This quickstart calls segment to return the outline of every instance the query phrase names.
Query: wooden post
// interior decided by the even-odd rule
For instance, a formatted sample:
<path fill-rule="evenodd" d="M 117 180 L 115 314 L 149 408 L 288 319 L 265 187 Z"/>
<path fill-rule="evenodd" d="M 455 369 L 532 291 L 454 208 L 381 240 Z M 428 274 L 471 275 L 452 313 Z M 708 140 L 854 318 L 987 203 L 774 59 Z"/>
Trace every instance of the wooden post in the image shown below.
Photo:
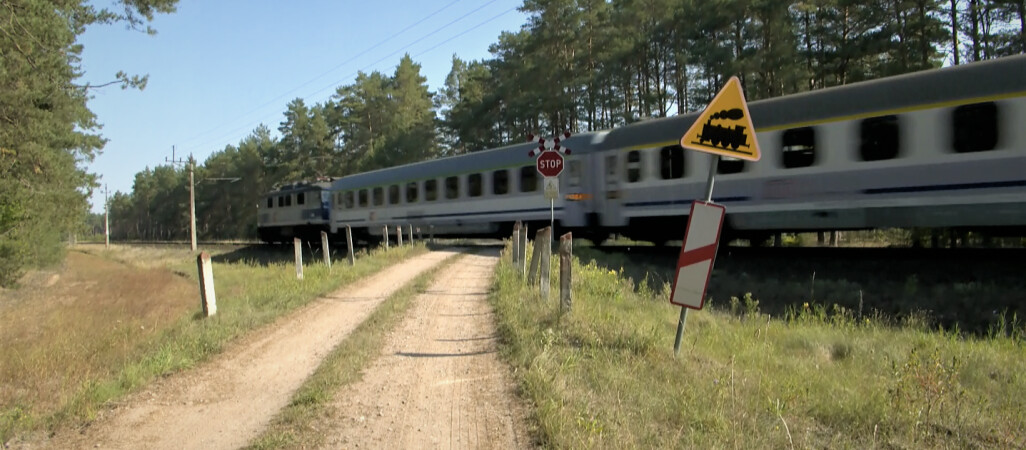
<path fill-rule="evenodd" d="M 408 225 L 408 230 L 409 244 L 412 245 L 414 244 L 414 240 L 413 229 L 412 223 Z"/>
<path fill-rule="evenodd" d="M 383 241 L 384 249 L 387 250 L 389 249 L 388 228 L 386 224 L 384 227 L 383 225 Z"/>
<path fill-rule="evenodd" d="M 204 316 L 209 317 L 216 314 L 216 300 L 211 260 L 210 255 L 206 252 L 202 252 L 197 258 L 197 264 L 199 277 L 201 298 L 201 303 Z"/>
<path fill-rule="evenodd" d="M 349 263 L 351 266 L 355 265 L 355 258 L 353 242 L 351 227 L 348 225 L 346 225 L 346 232 L 348 252 Z"/>
<path fill-rule="evenodd" d="M 527 253 L 528 231 L 528 227 L 526 223 L 521 227 L 521 244 L 520 249 L 521 253 L 518 260 L 518 270 L 521 276 L 526 276 L 527 264 Z"/>
<path fill-rule="evenodd" d="M 536 247 L 541 247 L 540 255 L 541 259 L 540 264 L 540 292 L 542 300 L 547 300 L 549 296 L 550 290 L 551 256 L 551 246 L 549 245 L 550 239 L 551 227 L 545 227 L 536 238 L 535 243 Z"/>
<path fill-rule="evenodd" d="M 330 248 L 328 240 L 328 236 L 325 231 L 321 231 L 321 239 L 323 258 L 324 263 L 330 271 L 331 265 Z"/>
<path fill-rule="evenodd" d="M 397 239 L 397 248 L 402 247 L 403 243 L 403 236 L 402 232 L 401 225 L 397 225 L 397 233 L 396 231 Z"/>
<path fill-rule="evenodd" d="M 302 250 L 302 241 L 298 238 L 294 238 L 294 253 L 295 257 L 296 271 L 297 279 L 302 280 L 304 279 L 303 273 Z"/>
<path fill-rule="evenodd" d="M 560 309 L 561 313 L 569 313 L 572 308 L 572 297 L 571 292 L 572 274 L 571 270 L 572 254 L 572 233 L 567 233 L 560 237 L 560 248 L 559 252 L 560 258 Z"/>
<path fill-rule="evenodd" d="M 513 228 L 512 243 L 512 257 L 511 261 L 514 267 L 517 267 L 517 263 L 519 259 L 520 253 L 520 240 L 521 232 L 520 234 L 521 223 L 520 221 L 516 221 Z"/>
<path fill-rule="evenodd" d="M 541 243 L 544 236 L 543 234 L 544 230 L 538 230 L 536 234 L 531 259 L 528 274 L 528 284 L 532 286 L 536 283 L 541 255 Z"/>

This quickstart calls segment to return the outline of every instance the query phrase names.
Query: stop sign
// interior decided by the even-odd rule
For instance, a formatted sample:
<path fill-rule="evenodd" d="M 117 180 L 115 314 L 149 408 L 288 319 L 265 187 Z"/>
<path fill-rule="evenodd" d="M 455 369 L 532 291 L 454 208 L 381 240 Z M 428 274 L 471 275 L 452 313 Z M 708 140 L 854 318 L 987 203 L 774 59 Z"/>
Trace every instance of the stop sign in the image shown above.
<path fill-rule="evenodd" d="M 537 169 L 539 173 L 546 177 L 556 177 L 563 171 L 564 165 L 564 158 L 558 151 L 543 151 L 538 157 L 536 163 Z"/>

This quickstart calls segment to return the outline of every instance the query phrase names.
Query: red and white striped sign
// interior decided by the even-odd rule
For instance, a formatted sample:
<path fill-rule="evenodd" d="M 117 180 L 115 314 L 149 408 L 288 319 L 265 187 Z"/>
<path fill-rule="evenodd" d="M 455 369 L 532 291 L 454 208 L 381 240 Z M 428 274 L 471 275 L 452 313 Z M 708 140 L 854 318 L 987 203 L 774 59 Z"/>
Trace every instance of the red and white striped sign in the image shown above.
<path fill-rule="evenodd" d="M 695 309 L 702 309 L 708 282 L 710 278 L 725 213 L 725 207 L 708 202 L 694 201 L 691 208 L 684 241 L 678 262 L 670 299 L 672 304 Z"/>

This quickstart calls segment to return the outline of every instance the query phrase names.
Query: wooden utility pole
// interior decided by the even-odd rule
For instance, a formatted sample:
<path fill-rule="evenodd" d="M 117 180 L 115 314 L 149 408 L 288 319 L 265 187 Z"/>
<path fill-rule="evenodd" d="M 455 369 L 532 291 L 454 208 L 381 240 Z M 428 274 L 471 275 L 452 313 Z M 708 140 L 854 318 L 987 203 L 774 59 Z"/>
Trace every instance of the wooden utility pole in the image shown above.
<path fill-rule="evenodd" d="M 109 249 L 110 245 L 109 226 L 109 207 L 108 194 L 109 192 L 106 184 L 105 183 L 104 188 L 105 201 L 104 204 L 105 230 L 105 248 Z"/>

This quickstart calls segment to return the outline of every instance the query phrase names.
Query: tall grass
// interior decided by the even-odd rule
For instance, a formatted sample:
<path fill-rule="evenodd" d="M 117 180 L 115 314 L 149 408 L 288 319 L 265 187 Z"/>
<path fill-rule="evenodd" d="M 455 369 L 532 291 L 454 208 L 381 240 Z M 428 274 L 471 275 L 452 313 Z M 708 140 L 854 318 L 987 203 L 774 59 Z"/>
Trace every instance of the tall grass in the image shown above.
<path fill-rule="evenodd" d="M 310 302 L 320 295 L 374 273 L 389 265 L 426 251 L 422 244 L 383 251 L 361 252 L 354 267 L 339 263 L 331 270 L 319 262 L 306 265 L 303 280 L 297 281 L 293 264 L 285 262 L 242 260 L 214 265 L 218 309 L 217 316 L 202 318 L 196 287 L 190 288 L 189 293 L 196 300 L 172 313 L 152 315 L 152 322 L 142 324 L 128 309 L 99 309 L 83 305 L 67 314 L 57 313 L 38 318 L 27 316 L 20 320 L 42 320 L 38 327 L 53 331 L 0 346 L 0 379 L 5 380 L 0 392 L 0 443 L 20 433 L 43 429 L 51 430 L 64 425 L 92 418 L 103 404 L 134 390 L 155 378 L 189 368 L 219 352 L 232 340 Z M 196 268 L 192 253 L 160 250 L 153 254 L 131 248 L 99 253 L 128 264 L 153 265 L 152 260 L 159 260 L 164 267 L 195 281 Z M 162 309 L 166 306 L 148 302 L 145 297 L 124 300 L 132 308 Z M 6 317 L 17 318 L 22 311 L 5 311 Z M 141 334 L 139 326 L 150 331 Z"/>
<path fill-rule="evenodd" d="M 543 446 L 563 448 L 831 448 L 924 447 L 928 448 L 1019 447 L 1026 445 L 1026 353 L 1021 334 L 995 333 L 993 338 L 973 338 L 921 328 L 912 319 L 905 325 L 890 325 L 852 311 L 814 304 L 804 305 L 775 320 L 759 312 L 757 293 L 689 314 L 680 355 L 675 358 L 672 349 L 679 309 L 668 304 L 668 284 L 635 286 L 619 272 L 575 261 L 573 313 L 560 317 L 555 297 L 545 302 L 522 282 L 504 259 L 498 270 L 493 299 L 505 345 L 504 356 L 514 365 L 524 395 L 535 405 L 533 416 Z M 553 262 L 553 284 L 558 265 Z"/>

